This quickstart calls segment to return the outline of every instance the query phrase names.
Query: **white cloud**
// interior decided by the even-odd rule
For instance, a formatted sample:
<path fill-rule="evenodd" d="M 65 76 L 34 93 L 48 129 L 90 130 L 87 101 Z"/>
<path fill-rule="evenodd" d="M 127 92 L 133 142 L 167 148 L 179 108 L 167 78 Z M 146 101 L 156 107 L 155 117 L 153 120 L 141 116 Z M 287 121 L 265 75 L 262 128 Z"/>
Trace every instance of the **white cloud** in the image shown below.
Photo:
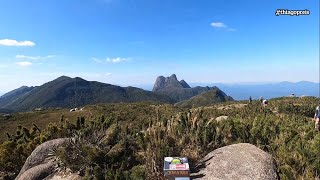
<path fill-rule="evenodd" d="M 235 28 L 231 28 L 227 26 L 227 25 L 222 22 L 212 22 L 210 25 L 215 28 L 218 29 L 223 29 L 227 31 L 236 31 L 236 29 Z"/>
<path fill-rule="evenodd" d="M 227 27 L 224 23 L 220 22 L 212 22 L 211 25 L 212 27 L 219 28 L 226 28 Z"/>
<path fill-rule="evenodd" d="M 99 64 L 115 63 L 119 63 L 131 60 L 131 58 L 124 58 L 120 57 L 112 58 L 107 57 L 106 59 L 99 59 L 94 57 L 90 59 L 94 60 L 93 61 Z"/>
<path fill-rule="evenodd" d="M 0 39 L 0 45 L 5 46 L 35 46 L 35 43 L 31 41 L 20 41 L 9 39 Z"/>
<path fill-rule="evenodd" d="M 94 62 L 99 63 L 103 63 L 103 61 L 93 57 L 94 58 L 91 58 Z"/>
<path fill-rule="evenodd" d="M 105 76 L 109 76 L 113 74 L 110 73 L 106 73 Z"/>
<path fill-rule="evenodd" d="M 15 63 L 19 66 L 26 67 L 33 65 L 32 64 L 32 63 L 27 61 L 23 61 Z"/>
<path fill-rule="evenodd" d="M 128 58 L 124 58 L 118 57 L 116 58 L 107 58 L 107 61 L 110 62 L 114 63 L 118 63 L 122 62 L 127 61 L 130 59 Z"/>
<path fill-rule="evenodd" d="M 56 57 L 54 55 L 42 56 L 30 56 L 20 55 L 16 55 L 17 60 L 18 59 L 22 59 L 37 60 L 42 60 L 51 58 Z"/>

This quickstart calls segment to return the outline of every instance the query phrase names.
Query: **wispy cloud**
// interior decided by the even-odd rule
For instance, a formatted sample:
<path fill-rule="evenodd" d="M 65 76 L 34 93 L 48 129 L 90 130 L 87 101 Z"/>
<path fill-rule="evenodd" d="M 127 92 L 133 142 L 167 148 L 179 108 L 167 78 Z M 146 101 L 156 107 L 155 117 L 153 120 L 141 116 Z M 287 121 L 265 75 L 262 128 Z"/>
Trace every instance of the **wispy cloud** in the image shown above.
<path fill-rule="evenodd" d="M 219 28 L 226 28 L 227 27 L 224 23 L 220 22 L 212 22 L 211 25 L 212 27 Z"/>
<path fill-rule="evenodd" d="M 18 59 L 22 59 L 35 60 L 41 60 L 53 58 L 56 57 L 54 55 L 42 56 L 30 56 L 20 55 L 16 55 L 17 60 Z"/>
<path fill-rule="evenodd" d="M 106 59 L 99 59 L 94 57 L 90 59 L 94 60 L 93 61 L 99 64 L 115 63 L 119 63 L 131 60 L 131 58 L 125 58 L 121 57 L 111 58 L 107 57 Z"/>
<path fill-rule="evenodd" d="M 16 62 L 17 65 L 23 67 L 27 67 L 32 65 L 32 63 L 28 61 L 23 61 L 19 62 Z"/>
<path fill-rule="evenodd" d="M 103 63 L 103 60 L 98 59 L 94 57 L 91 58 L 94 62 L 99 63 Z"/>
<path fill-rule="evenodd" d="M 212 22 L 210 25 L 216 29 L 221 29 L 229 31 L 236 31 L 236 29 L 235 28 L 231 28 L 226 25 L 225 23 L 221 22 Z"/>
<path fill-rule="evenodd" d="M 20 41 L 9 39 L 0 39 L 0 45 L 5 46 L 35 46 L 35 43 L 31 41 Z"/>
<path fill-rule="evenodd" d="M 108 58 L 107 57 L 107 61 L 110 62 L 114 63 L 118 63 L 126 61 L 127 61 L 131 58 L 124 58 L 118 57 L 116 58 L 112 58 L 114 59 Z"/>

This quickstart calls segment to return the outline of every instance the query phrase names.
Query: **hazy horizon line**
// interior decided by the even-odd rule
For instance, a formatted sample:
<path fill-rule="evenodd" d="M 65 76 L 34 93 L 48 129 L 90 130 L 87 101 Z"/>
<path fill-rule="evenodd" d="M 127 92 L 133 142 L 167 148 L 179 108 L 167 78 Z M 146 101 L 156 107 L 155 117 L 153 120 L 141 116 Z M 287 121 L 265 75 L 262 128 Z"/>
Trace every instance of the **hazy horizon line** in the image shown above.
<path fill-rule="evenodd" d="M 263 85 L 270 84 L 289 83 L 296 83 L 305 82 L 317 84 L 320 84 L 320 82 L 308 81 L 309 80 L 292 81 L 288 81 L 285 80 L 281 81 L 264 81 L 240 82 L 188 82 L 186 81 L 191 87 L 202 86 L 220 85 Z M 105 83 L 118 86 L 127 87 L 135 87 L 140 88 L 145 90 L 152 89 L 153 86 L 155 82 L 151 83 L 132 84 L 118 83 L 105 82 L 97 80 L 88 80 L 84 78 L 77 76 L 71 77 L 73 76 L 67 76 L 65 77 L 76 78 L 81 78 L 87 81 L 95 81 L 103 83 Z M 6 93 L 24 86 L 31 87 L 35 87 L 40 86 L 46 83 L 54 80 L 63 76 L 60 76 L 56 78 L 48 81 L 39 85 L 24 85 L 20 86 L 8 91 L 1 91 L 0 89 L 0 96 Z"/>

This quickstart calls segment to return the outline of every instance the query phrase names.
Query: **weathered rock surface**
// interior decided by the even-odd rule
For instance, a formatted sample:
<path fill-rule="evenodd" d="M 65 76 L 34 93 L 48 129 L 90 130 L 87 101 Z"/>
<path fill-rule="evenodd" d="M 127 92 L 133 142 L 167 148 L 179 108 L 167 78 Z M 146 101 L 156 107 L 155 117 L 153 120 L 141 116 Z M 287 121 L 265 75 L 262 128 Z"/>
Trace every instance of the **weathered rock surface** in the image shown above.
<path fill-rule="evenodd" d="M 32 167 L 21 174 L 22 175 L 18 177 L 15 179 L 22 180 L 37 180 L 44 179 L 48 176 L 54 173 L 55 169 L 55 167 L 56 163 L 52 160 L 48 161 L 50 162 L 40 164 L 33 167 Z"/>
<path fill-rule="evenodd" d="M 228 118 L 228 116 L 220 116 L 215 119 L 218 123 L 219 122 L 225 120 L 229 119 Z"/>
<path fill-rule="evenodd" d="M 181 80 L 180 83 L 183 87 L 184 88 L 192 88 L 183 80 Z"/>
<path fill-rule="evenodd" d="M 154 83 L 153 91 L 155 92 L 160 91 L 166 89 L 186 88 L 190 88 L 190 86 L 183 80 L 182 80 L 179 82 L 175 74 L 173 74 L 169 77 L 159 76 L 156 80 L 155 85 Z"/>
<path fill-rule="evenodd" d="M 157 77 L 157 78 L 153 88 L 153 91 L 157 91 L 164 88 L 165 84 L 165 82 L 166 78 L 164 76 L 161 76 Z"/>
<path fill-rule="evenodd" d="M 208 154 L 203 160 L 200 166 L 201 168 L 199 172 L 192 174 L 192 178 L 196 179 L 213 180 L 235 180 L 233 179 L 242 180 L 274 180 L 279 179 L 277 174 L 276 167 L 273 157 L 269 154 L 261 150 L 257 147 L 253 145 L 245 143 L 241 143 L 223 147 L 215 150 Z"/>
<path fill-rule="evenodd" d="M 45 180 L 80 180 L 82 179 L 81 176 L 80 177 L 77 173 L 73 173 L 66 171 L 62 171 L 64 172 L 58 172 L 51 175 L 46 178 Z"/>
<path fill-rule="evenodd" d="M 36 148 L 27 159 L 19 174 L 16 179 L 19 180 L 30 179 L 42 179 L 49 175 L 53 173 L 55 168 L 53 167 L 57 164 L 52 160 L 48 160 L 48 158 L 53 151 L 54 150 L 70 142 L 72 140 L 69 138 L 59 138 L 61 139 L 56 139 L 45 142 L 37 147 Z"/>

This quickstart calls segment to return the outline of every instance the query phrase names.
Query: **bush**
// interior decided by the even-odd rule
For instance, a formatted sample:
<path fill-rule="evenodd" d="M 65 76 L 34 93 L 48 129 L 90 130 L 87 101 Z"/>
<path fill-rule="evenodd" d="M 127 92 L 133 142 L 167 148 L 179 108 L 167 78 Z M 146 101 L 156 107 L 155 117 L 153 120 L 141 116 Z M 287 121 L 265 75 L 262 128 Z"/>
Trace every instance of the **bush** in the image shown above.
<path fill-rule="evenodd" d="M 242 142 L 251 143 L 272 154 L 276 161 L 279 174 L 281 179 L 311 179 L 319 176 L 320 168 L 320 134 L 314 130 L 313 122 L 309 121 L 316 99 L 289 99 L 283 98 L 272 100 L 268 108 L 263 108 L 258 102 L 241 108 L 236 108 L 223 110 L 214 108 L 178 109 L 174 107 L 167 106 L 163 108 L 146 104 L 128 106 L 128 104 L 104 106 L 100 107 L 109 115 L 100 115 L 95 118 L 86 121 L 82 118 L 78 119 L 75 125 L 64 120 L 57 124 L 50 124 L 40 131 L 35 125 L 31 130 L 21 127 L 17 127 L 17 133 L 8 135 L 8 140 L 0 145 L 0 171 L 7 172 L 15 172 L 10 177 L 14 179 L 28 156 L 35 147 L 42 142 L 53 138 L 66 137 L 75 137 L 75 142 L 55 152 L 60 161 L 60 165 L 70 168 L 73 172 L 79 172 L 86 179 L 157 179 L 163 176 L 163 157 L 168 156 L 188 156 L 191 163 L 195 163 L 212 150 L 230 144 Z M 216 122 L 215 118 L 222 115 L 229 115 L 227 120 Z M 285 115 L 280 116 L 273 112 L 274 108 Z M 155 107 L 156 111 L 149 108 Z M 132 110 L 127 107 L 134 107 Z"/>

